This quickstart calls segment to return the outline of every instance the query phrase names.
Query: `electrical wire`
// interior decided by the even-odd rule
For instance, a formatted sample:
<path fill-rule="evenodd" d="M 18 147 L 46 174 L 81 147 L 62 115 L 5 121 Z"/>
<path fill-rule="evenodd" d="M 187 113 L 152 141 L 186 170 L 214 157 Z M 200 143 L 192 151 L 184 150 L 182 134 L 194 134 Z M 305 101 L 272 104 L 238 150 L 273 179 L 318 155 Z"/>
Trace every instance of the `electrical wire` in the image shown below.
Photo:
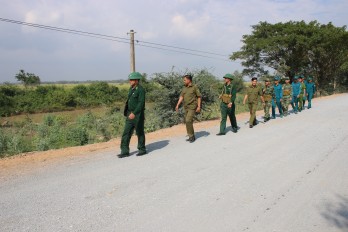
<path fill-rule="evenodd" d="M 112 41 L 123 43 L 130 44 L 129 38 L 120 37 L 101 34 L 83 31 L 64 28 L 31 23 L 4 18 L 0 18 L 0 21 L 4 22 L 33 27 L 54 31 L 61 32 L 94 38 Z M 138 46 L 161 50 L 179 53 L 196 56 L 219 60 L 231 62 L 230 60 L 211 56 L 203 55 L 203 54 L 207 54 L 212 55 L 223 57 L 227 57 L 229 56 L 211 52 L 192 49 L 169 45 L 138 40 L 134 40 L 136 41 L 135 45 Z M 149 43 L 151 45 L 145 45 Z M 167 49 L 169 48 L 175 48 L 173 49 Z M 201 54 L 196 54 L 198 53 L 203 53 Z"/>

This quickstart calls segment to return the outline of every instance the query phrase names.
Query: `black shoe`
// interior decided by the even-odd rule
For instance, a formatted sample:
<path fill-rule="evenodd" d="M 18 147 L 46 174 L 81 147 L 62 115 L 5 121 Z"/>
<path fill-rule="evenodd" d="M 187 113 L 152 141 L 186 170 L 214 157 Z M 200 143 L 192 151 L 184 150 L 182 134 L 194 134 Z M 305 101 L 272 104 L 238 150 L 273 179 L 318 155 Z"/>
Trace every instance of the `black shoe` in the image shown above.
<path fill-rule="evenodd" d="M 193 137 L 190 137 L 188 141 L 191 143 L 192 143 L 196 140 L 195 137 L 196 136 L 191 136 Z"/>
<path fill-rule="evenodd" d="M 129 156 L 129 153 L 125 153 L 117 155 L 119 159 L 120 158 L 124 158 Z"/>
<path fill-rule="evenodd" d="M 253 124 L 253 126 L 256 126 L 258 123 L 258 121 L 255 121 Z"/>
<path fill-rule="evenodd" d="M 270 120 L 270 118 L 264 118 L 264 122 L 266 122 Z"/>
<path fill-rule="evenodd" d="M 148 153 L 145 151 L 140 151 L 135 155 L 138 156 L 142 156 Z"/>
<path fill-rule="evenodd" d="M 224 135 L 226 134 L 221 132 L 215 135 L 219 136 Z"/>
<path fill-rule="evenodd" d="M 233 133 L 237 133 L 238 132 L 238 128 L 234 127 L 232 127 L 232 131 Z"/>
<path fill-rule="evenodd" d="M 253 128 L 253 125 L 249 125 L 249 128 Z"/>

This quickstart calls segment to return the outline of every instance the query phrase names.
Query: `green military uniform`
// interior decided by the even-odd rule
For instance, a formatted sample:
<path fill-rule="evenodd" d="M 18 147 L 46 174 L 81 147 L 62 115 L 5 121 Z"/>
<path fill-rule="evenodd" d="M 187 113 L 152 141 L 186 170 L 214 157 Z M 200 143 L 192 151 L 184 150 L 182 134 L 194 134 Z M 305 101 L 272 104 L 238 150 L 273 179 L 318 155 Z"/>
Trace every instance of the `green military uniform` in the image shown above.
<path fill-rule="evenodd" d="M 283 94 L 282 103 L 283 110 L 284 114 L 284 116 L 286 116 L 290 113 L 288 113 L 288 108 L 292 100 L 292 85 L 290 83 L 288 84 L 285 83 L 282 87 Z M 289 79 L 288 77 L 285 79 Z"/>
<path fill-rule="evenodd" d="M 269 113 L 272 106 L 272 99 L 275 99 L 275 96 L 274 87 L 271 85 L 267 86 L 265 86 L 263 90 L 264 104 L 264 111 L 265 115 L 264 116 L 264 120 L 265 122 L 269 120 L 270 120 L 270 113 Z M 267 81 L 271 81 L 268 79 L 264 80 Z"/>
<path fill-rule="evenodd" d="M 197 86 L 195 85 L 190 84 L 190 85 L 184 87 L 180 95 L 182 97 L 183 97 L 185 115 L 184 118 L 186 126 L 187 133 L 189 137 L 190 138 L 194 137 L 193 119 L 195 115 L 195 112 L 198 106 L 198 102 L 197 98 L 202 96 Z"/>
<path fill-rule="evenodd" d="M 228 115 L 229 117 L 233 132 L 236 133 L 238 129 L 237 124 L 235 113 L 235 107 L 236 91 L 237 93 L 235 86 L 233 86 L 231 82 L 229 85 L 224 84 L 222 92 L 220 96 L 221 101 L 220 106 L 221 114 L 220 131 L 218 135 L 226 134 L 225 133 L 227 117 Z M 231 74 L 227 74 L 223 77 L 228 79 L 233 80 L 233 76 Z M 232 105 L 229 109 L 228 105 L 232 102 Z"/>
<path fill-rule="evenodd" d="M 262 88 L 258 85 L 254 86 L 250 85 L 247 89 L 248 102 L 248 106 L 250 111 L 250 115 L 249 124 L 251 126 L 256 125 L 256 112 L 258 104 L 258 100 L 261 95 L 262 97 Z"/>
<path fill-rule="evenodd" d="M 129 89 L 128 95 L 128 99 L 126 103 L 125 111 L 124 113 L 126 117 L 124 132 L 123 132 L 120 146 L 121 150 L 121 156 L 125 156 L 129 155 L 129 145 L 131 137 L 135 129 L 138 139 L 138 145 L 137 147 L 139 151 L 138 155 L 146 154 L 145 140 L 144 123 L 145 115 L 144 117 L 145 105 L 145 91 L 143 87 L 139 85 L 135 87 Z M 129 75 L 129 80 L 140 79 L 142 74 L 134 72 Z M 133 119 L 129 119 L 129 116 L 132 112 L 136 117 Z"/>
<path fill-rule="evenodd" d="M 304 108 L 304 100 L 305 98 L 304 93 L 306 89 L 306 86 L 304 82 L 301 82 L 300 88 L 299 101 L 299 111 L 301 112 Z"/>

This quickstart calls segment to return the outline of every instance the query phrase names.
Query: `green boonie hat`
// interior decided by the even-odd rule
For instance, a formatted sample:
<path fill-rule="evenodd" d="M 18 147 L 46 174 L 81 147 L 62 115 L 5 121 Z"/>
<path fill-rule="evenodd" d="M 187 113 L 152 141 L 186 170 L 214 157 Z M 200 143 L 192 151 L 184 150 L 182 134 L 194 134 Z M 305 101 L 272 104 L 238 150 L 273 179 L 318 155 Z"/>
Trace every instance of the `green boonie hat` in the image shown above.
<path fill-rule="evenodd" d="M 128 79 L 131 80 L 139 80 L 143 77 L 142 76 L 139 72 L 133 72 L 129 74 Z"/>
<path fill-rule="evenodd" d="M 307 79 L 309 80 L 313 80 L 313 77 L 312 76 L 308 76 Z"/>
<path fill-rule="evenodd" d="M 233 75 L 228 73 L 229 74 L 225 74 L 223 77 L 223 78 L 227 78 L 228 79 L 233 80 L 234 76 Z"/>
<path fill-rule="evenodd" d="M 284 79 L 286 80 L 290 80 L 289 77 L 285 77 Z"/>
<path fill-rule="evenodd" d="M 274 79 L 275 81 L 279 81 L 281 79 L 280 76 L 275 76 Z"/>
<path fill-rule="evenodd" d="M 296 75 L 295 75 L 294 78 L 294 80 L 296 80 L 300 77 Z"/>
<path fill-rule="evenodd" d="M 267 78 L 263 81 L 268 82 L 270 82 L 270 80 L 271 79 Z"/>

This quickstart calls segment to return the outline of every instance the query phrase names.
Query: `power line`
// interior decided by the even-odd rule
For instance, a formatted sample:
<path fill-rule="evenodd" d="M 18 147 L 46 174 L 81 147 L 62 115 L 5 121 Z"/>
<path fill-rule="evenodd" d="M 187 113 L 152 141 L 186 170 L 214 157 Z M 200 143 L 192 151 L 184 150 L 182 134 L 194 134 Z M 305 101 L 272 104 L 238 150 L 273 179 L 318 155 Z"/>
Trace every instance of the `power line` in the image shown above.
<path fill-rule="evenodd" d="M 89 37 L 106 40 L 129 44 L 130 44 L 129 39 L 127 38 L 102 34 L 83 31 L 64 28 L 31 23 L 4 18 L 0 18 L 0 21 L 21 25 L 49 30 L 66 33 Z M 212 55 L 223 57 L 227 57 L 227 55 L 220 54 L 211 52 L 192 49 L 169 45 L 138 40 L 136 40 L 137 42 L 136 46 L 138 46 L 161 50 L 173 52 L 185 54 L 202 57 L 219 60 L 227 61 L 231 62 L 230 60 L 211 56 L 203 55 L 203 54 L 207 54 Z M 138 44 L 142 42 L 144 44 Z M 198 53 L 203 53 L 201 54 L 196 54 Z M 151 45 L 144 45 L 149 44 Z M 167 49 L 172 48 L 174 49 Z"/>

